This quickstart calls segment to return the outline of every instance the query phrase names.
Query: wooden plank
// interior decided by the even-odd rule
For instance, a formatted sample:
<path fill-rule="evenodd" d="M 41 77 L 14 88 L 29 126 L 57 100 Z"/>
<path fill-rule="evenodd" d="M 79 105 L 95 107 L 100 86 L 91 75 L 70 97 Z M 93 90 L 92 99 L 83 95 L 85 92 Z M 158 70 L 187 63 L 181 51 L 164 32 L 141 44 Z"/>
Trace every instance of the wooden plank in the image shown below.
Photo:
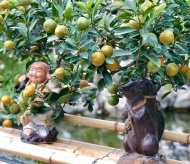
<path fill-rule="evenodd" d="M 20 142 L 19 131 L 15 131 L 15 130 L 10 128 L 10 132 L 8 128 L 2 128 L 0 132 L 0 139 L 2 142 L 2 144 L 0 144 L 0 151 L 16 155 L 23 157 L 32 159 L 48 163 L 53 163 L 57 164 L 62 163 L 73 163 L 71 164 L 77 163 L 75 164 L 81 163 L 90 164 L 94 161 L 100 158 L 98 163 L 106 163 L 110 164 L 115 163 L 119 159 L 120 155 L 111 151 L 110 152 L 105 152 L 101 150 L 101 146 L 100 145 L 100 149 L 94 150 L 92 152 L 91 143 L 87 146 L 86 142 L 84 148 L 82 142 L 78 145 L 77 142 L 73 142 L 69 145 L 65 144 L 63 139 L 58 139 L 58 142 L 56 142 L 52 144 L 46 144 L 34 145 Z M 108 147 L 107 151 L 110 149 Z M 7 132 L 9 131 L 10 133 Z"/>
<path fill-rule="evenodd" d="M 54 143 L 50 144 L 46 144 L 34 145 L 20 142 L 20 130 L 15 129 L 11 128 L 6 128 L 0 127 L 0 138 L 1 142 L 0 147 L 0 151 L 16 155 L 27 158 L 53 164 L 76 164 L 80 163 L 91 164 L 96 161 L 96 164 L 115 164 L 123 153 L 125 151 L 122 149 L 117 149 L 110 147 L 81 142 L 73 140 L 65 139 L 58 138 Z M 166 164 L 190 164 L 189 162 L 173 160 L 171 159 L 166 159 Z M 165 131 L 165 138 L 171 138 L 166 135 L 167 133 L 171 135 L 175 133 Z M 184 135 L 182 141 L 188 136 Z M 173 138 L 173 140 L 177 140 L 177 138 Z M 179 133 L 175 134 L 176 135 Z"/>

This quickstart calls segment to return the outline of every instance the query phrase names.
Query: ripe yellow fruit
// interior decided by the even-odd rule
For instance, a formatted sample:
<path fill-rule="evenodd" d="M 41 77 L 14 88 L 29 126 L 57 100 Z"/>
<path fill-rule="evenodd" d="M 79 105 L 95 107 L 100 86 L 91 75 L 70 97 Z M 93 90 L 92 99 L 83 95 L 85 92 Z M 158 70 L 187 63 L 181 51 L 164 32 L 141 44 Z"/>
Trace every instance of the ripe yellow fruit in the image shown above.
<path fill-rule="evenodd" d="M 31 0 L 22 0 L 20 1 L 23 6 L 26 6 L 31 4 Z"/>
<path fill-rule="evenodd" d="M 43 26 L 44 30 L 48 33 L 54 33 L 55 31 L 56 26 L 57 28 L 57 23 L 52 19 L 48 19 L 44 22 Z"/>
<path fill-rule="evenodd" d="M 88 82 L 85 80 L 81 80 L 79 86 L 81 88 L 87 87 L 88 86 Z"/>
<path fill-rule="evenodd" d="M 105 57 L 103 53 L 99 52 L 96 52 L 91 55 L 92 64 L 96 66 L 101 66 L 105 61 Z"/>
<path fill-rule="evenodd" d="M 114 63 L 110 64 L 106 62 L 105 65 L 105 67 L 108 69 L 106 70 L 114 71 L 118 69 L 119 67 L 119 63 L 117 59 L 114 59 Z"/>
<path fill-rule="evenodd" d="M 58 78 L 63 78 L 65 74 L 65 72 L 64 68 L 57 68 L 55 71 L 55 76 Z"/>
<path fill-rule="evenodd" d="M 12 127 L 13 123 L 12 120 L 8 119 L 7 119 L 3 121 L 2 126 L 5 127 Z"/>
<path fill-rule="evenodd" d="M 188 69 L 188 67 L 185 63 L 184 65 L 179 65 L 179 71 L 183 73 L 186 73 Z"/>
<path fill-rule="evenodd" d="M 119 26 L 121 27 L 129 27 L 129 23 L 124 23 Z"/>
<path fill-rule="evenodd" d="M 82 79 L 86 79 L 86 73 L 83 73 L 82 75 Z"/>
<path fill-rule="evenodd" d="M 58 25 L 55 29 L 55 34 L 58 38 L 62 39 L 63 38 L 67 35 L 68 31 L 68 28 L 66 26 L 62 25 Z"/>
<path fill-rule="evenodd" d="M 30 52 L 32 53 L 36 53 L 40 52 L 40 47 L 36 45 L 30 47 Z"/>
<path fill-rule="evenodd" d="M 69 86 L 69 90 L 72 92 L 76 91 L 76 88 L 73 86 L 71 86 L 70 88 Z"/>
<path fill-rule="evenodd" d="M 166 71 L 167 75 L 172 76 L 174 76 L 178 73 L 179 69 L 178 65 L 174 63 L 169 63 L 166 67 Z"/>
<path fill-rule="evenodd" d="M 1 14 L 0 16 L 0 22 L 4 21 L 3 20 L 3 18 Z"/>
<path fill-rule="evenodd" d="M 9 4 L 10 5 L 8 1 L 6 0 L 2 0 L 4 1 L 0 2 L 0 8 L 5 9 L 9 8 Z"/>
<path fill-rule="evenodd" d="M 187 79 L 190 79 L 190 68 L 188 68 L 188 69 L 185 74 L 187 74 L 185 75 L 189 78 Z"/>
<path fill-rule="evenodd" d="M 139 30 L 141 27 L 144 21 L 143 22 L 143 17 L 141 16 L 135 16 L 134 18 L 129 21 L 129 27 L 134 28 L 137 30 Z"/>
<path fill-rule="evenodd" d="M 21 6 L 19 6 L 18 9 L 20 12 L 25 13 L 25 7 Z"/>
<path fill-rule="evenodd" d="M 4 42 L 4 46 L 6 49 L 7 50 L 13 50 L 14 48 L 14 42 L 10 40 L 8 40 Z"/>
<path fill-rule="evenodd" d="M 152 6 L 152 2 L 148 0 L 146 1 L 142 4 L 141 4 L 140 8 L 142 13 L 146 11 L 148 8 Z"/>
<path fill-rule="evenodd" d="M 113 1 L 113 2 L 111 6 L 118 8 L 120 8 L 124 6 L 124 2 L 120 0 L 117 0 Z"/>
<path fill-rule="evenodd" d="M 11 99 L 8 95 L 4 95 L 1 99 L 1 102 L 5 105 L 9 105 L 11 103 Z"/>
<path fill-rule="evenodd" d="M 35 87 L 31 85 L 27 86 L 26 86 L 23 92 L 23 96 L 26 97 L 32 97 L 30 96 L 34 95 L 35 91 Z"/>
<path fill-rule="evenodd" d="M 166 30 L 162 32 L 159 37 L 160 42 L 167 45 L 171 44 L 174 40 L 174 35 L 172 31 Z"/>
<path fill-rule="evenodd" d="M 86 47 L 84 46 L 80 48 L 79 51 L 81 53 L 86 51 Z"/>
<path fill-rule="evenodd" d="M 9 13 L 7 9 L 4 10 L 0 12 L 1 15 L 5 15 Z"/>
<path fill-rule="evenodd" d="M 12 104 L 10 107 L 10 113 L 15 114 L 17 114 L 20 110 L 20 106 L 17 104 Z"/>
<path fill-rule="evenodd" d="M 161 67 L 164 63 L 164 59 L 165 60 L 163 56 L 159 56 L 158 58 L 160 61 L 160 65 Z"/>
<path fill-rule="evenodd" d="M 140 29 L 140 27 L 139 23 L 134 20 L 130 20 L 129 23 L 129 27 L 134 28 L 138 30 Z"/>
<path fill-rule="evenodd" d="M 113 51 L 113 47 L 108 45 L 104 45 L 101 49 L 100 52 L 103 53 L 104 56 L 106 57 L 110 57 L 112 55 Z"/>

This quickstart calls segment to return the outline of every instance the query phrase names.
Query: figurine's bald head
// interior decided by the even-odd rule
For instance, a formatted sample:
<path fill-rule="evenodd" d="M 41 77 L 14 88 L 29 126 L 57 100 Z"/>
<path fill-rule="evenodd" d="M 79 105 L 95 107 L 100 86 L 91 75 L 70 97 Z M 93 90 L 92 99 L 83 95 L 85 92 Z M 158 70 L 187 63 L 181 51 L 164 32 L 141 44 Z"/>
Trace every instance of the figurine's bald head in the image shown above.
<path fill-rule="evenodd" d="M 45 62 L 37 61 L 39 62 L 35 62 L 31 64 L 29 71 L 27 75 L 31 83 L 35 84 L 36 83 L 40 84 L 44 82 L 45 80 L 49 80 L 50 75 L 49 74 L 49 70 L 48 66 Z"/>

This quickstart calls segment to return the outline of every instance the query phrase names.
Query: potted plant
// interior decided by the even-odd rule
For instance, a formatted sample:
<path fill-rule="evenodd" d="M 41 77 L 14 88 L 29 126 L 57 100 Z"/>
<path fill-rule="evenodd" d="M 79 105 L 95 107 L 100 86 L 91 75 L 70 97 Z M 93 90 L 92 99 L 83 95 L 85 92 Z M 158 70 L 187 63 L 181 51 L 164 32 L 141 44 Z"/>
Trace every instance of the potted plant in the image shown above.
<path fill-rule="evenodd" d="M 97 89 L 100 93 L 105 87 L 112 87 L 113 81 L 118 85 L 122 86 L 127 83 L 131 84 L 131 79 L 137 85 L 136 90 L 140 86 L 143 95 L 147 96 L 143 91 L 155 98 L 147 101 L 156 101 L 155 96 L 160 87 L 169 84 L 176 90 L 189 84 L 190 70 L 188 66 L 189 60 L 189 30 L 190 26 L 189 19 L 189 1 L 177 0 L 162 1 L 154 0 L 136 0 L 132 1 L 124 0 L 111 1 L 103 0 L 93 1 L 95 0 L 67 1 L 56 1 L 52 2 L 39 0 L 17 1 L 10 0 L 8 1 L 3 0 L 0 4 L 0 32 L 2 43 L 0 49 L 2 53 L 21 61 L 27 61 L 27 66 L 33 62 L 41 60 L 47 63 L 54 69 L 62 67 L 65 71 L 65 75 L 61 78 L 54 73 L 55 81 L 59 81 L 63 85 L 68 87 L 68 92 L 61 92 L 57 98 L 51 101 L 58 101 L 62 103 L 74 103 L 84 95 L 88 95 L 84 100 L 84 106 L 87 106 L 89 111 L 93 111 L 93 101 L 95 98 L 92 91 L 94 87 L 88 85 L 92 80 L 95 73 L 100 74 L 100 79 L 97 84 Z M 120 92 L 112 92 L 108 101 L 110 105 L 116 105 L 124 92 L 120 87 Z M 15 116 L 11 115 L 12 119 L 15 123 L 19 122 Z M 171 92 L 167 92 L 161 98 L 165 97 Z M 144 90 L 141 86 L 146 86 Z M 153 91 L 149 90 L 153 87 Z"/>

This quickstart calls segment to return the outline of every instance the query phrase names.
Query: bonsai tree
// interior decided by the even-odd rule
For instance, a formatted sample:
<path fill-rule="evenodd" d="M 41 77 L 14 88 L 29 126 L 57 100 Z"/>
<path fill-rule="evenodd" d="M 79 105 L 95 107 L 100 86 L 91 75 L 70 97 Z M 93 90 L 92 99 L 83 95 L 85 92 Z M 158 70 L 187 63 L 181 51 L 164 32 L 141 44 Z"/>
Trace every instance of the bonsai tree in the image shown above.
<path fill-rule="evenodd" d="M 35 61 L 43 61 L 47 63 L 52 71 L 52 76 L 55 76 L 54 83 L 59 82 L 65 87 L 60 94 L 50 93 L 48 101 L 63 103 L 74 103 L 83 96 L 84 106 L 87 106 L 89 111 L 93 111 L 93 101 L 96 97 L 93 92 L 94 88 L 89 84 L 93 82 L 93 77 L 96 73 L 102 76 L 97 84 L 97 89 L 100 93 L 106 87 L 111 94 L 108 100 L 109 104 L 114 106 L 118 103 L 121 96 L 118 92 L 117 87 L 132 80 L 143 79 L 147 79 L 151 81 L 159 82 L 161 86 L 170 84 L 175 90 L 189 84 L 190 70 L 188 66 L 189 60 L 189 30 L 190 26 L 189 7 L 189 2 L 182 0 L 173 0 L 161 1 L 155 0 L 151 1 L 147 0 L 121 1 L 94 0 L 68 1 L 22 0 L 2 0 L 0 3 L 0 30 L 1 46 L 0 48 L 1 56 L 8 56 L 26 64 L 26 68 Z M 17 95 L 11 87 L 7 88 L 5 84 L 1 94 L 2 97 L 8 89 L 9 96 L 13 98 Z M 17 114 L 10 114 L 14 123 L 19 123 Z M 7 107 L 11 105 L 4 103 Z M 9 78 L 14 78 L 12 74 Z M 2 82 L 7 84 L 7 80 Z M 168 92 L 163 97 L 167 96 Z"/>

